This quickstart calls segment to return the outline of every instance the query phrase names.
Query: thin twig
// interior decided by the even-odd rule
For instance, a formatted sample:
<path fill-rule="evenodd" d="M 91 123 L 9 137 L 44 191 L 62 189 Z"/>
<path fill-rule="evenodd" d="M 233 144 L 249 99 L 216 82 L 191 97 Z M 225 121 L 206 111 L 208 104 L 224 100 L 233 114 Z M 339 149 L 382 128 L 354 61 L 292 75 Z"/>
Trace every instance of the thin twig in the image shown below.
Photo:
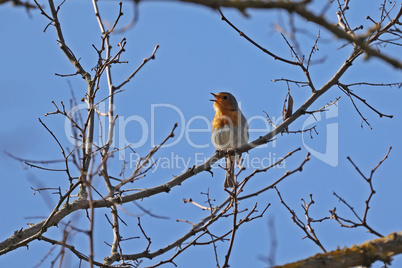
<path fill-rule="evenodd" d="M 148 61 L 155 59 L 155 56 L 157 49 L 158 51 L 159 45 L 157 44 L 154 49 L 150 57 L 143 59 L 143 60 L 139 67 L 132 73 L 129 76 L 126 80 L 119 85 L 115 87 L 114 86 L 114 90 L 118 90 L 119 89 L 129 82 L 138 72 Z"/>

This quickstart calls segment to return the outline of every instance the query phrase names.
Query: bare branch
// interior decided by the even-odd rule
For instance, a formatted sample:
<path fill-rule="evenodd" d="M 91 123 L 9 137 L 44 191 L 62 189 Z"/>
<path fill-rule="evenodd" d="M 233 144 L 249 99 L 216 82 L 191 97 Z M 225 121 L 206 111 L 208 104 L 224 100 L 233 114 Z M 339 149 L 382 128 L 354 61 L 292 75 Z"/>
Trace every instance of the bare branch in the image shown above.
<path fill-rule="evenodd" d="M 354 162 L 348 156 L 347 158 L 350 162 L 355 168 L 360 175 L 369 185 L 370 189 L 370 193 L 365 203 L 365 209 L 363 217 L 359 216 L 351 205 L 344 199 L 334 192 L 334 194 L 339 200 L 341 202 L 347 206 L 352 212 L 359 221 L 360 222 L 356 222 L 352 220 L 343 218 L 336 213 L 336 208 L 330 210 L 331 218 L 335 219 L 342 227 L 351 228 L 363 227 L 367 229 L 371 233 L 379 237 L 384 237 L 380 233 L 376 231 L 368 225 L 367 220 L 368 212 L 370 208 L 370 202 L 374 194 L 376 193 L 373 186 L 372 181 L 372 177 L 374 173 L 381 164 L 387 159 L 392 147 L 390 147 L 386 154 L 380 162 L 371 170 L 370 177 L 367 178 Z"/>
<path fill-rule="evenodd" d="M 339 28 L 334 24 L 329 22 L 322 16 L 316 15 L 307 9 L 305 2 L 271 1 L 243 1 L 221 0 L 181 0 L 179 1 L 195 3 L 213 8 L 224 7 L 231 7 L 240 10 L 244 10 L 247 8 L 270 9 L 280 9 L 288 11 L 290 13 L 295 13 L 309 21 L 323 27 L 339 38 L 341 38 L 356 44 L 359 48 L 359 53 L 365 52 L 370 56 L 376 57 L 386 62 L 396 68 L 401 69 L 402 67 L 402 62 L 399 60 L 383 54 L 377 50 L 370 47 L 370 44 L 375 41 L 391 27 L 397 23 L 402 15 L 402 6 L 394 18 L 385 26 L 379 30 L 366 41 L 367 36 L 356 36 L 344 31 L 343 29 Z M 276 59 L 280 59 L 271 54 Z M 288 63 L 296 65 L 295 63 Z"/>
<path fill-rule="evenodd" d="M 314 202 L 312 198 L 312 194 L 310 194 L 310 201 L 307 205 L 303 199 L 302 200 L 303 204 L 302 206 L 305 212 L 306 220 L 306 224 L 302 221 L 301 221 L 297 215 L 284 201 L 279 191 L 275 185 L 275 190 L 276 190 L 281 202 L 287 209 L 290 213 L 291 213 L 293 222 L 296 223 L 297 226 L 301 228 L 306 235 L 306 237 L 313 241 L 324 253 L 327 252 L 316 235 L 314 230 L 311 225 L 312 222 L 321 222 L 325 220 L 330 219 L 330 217 L 325 217 L 321 219 L 317 220 L 313 220 L 309 215 L 309 209 L 312 204 L 314 204 Z"/>
<path fill-rule="evenodd" d="M 341 83 L 338 83 L 339 88 L 350 98 L 352 102 L 359 114 L 366 123 L 371 127 L 370 125 L 360 112 L 354 102 L 352 98 L 352 96 L 359 100 L 363 103 L 373 111 L 377 113 L 380 117 L 380 118 L 384 117 L 393 118 L 393 115 L 387 115 L 380 112 L 374 108 L 369 104 L 368 104 L 366 100 L 353 93 L 349 88 L 348 85 L 345 85 Z"/>
<path fill-rule="evenodd" d="M 143 59 L 143 60 L 139 67 L 131 74 L 130 75 L 126 80 L 119 85 L 115 87 L 114 86 L 114 90 L 118 90 L 131 80 L 138 72 L 148 61 L 155 59 L 155 55 L 157 50 L 159 47 L 159 45 L 156 45 L 150 57 Z"/>
<path fill-rule="evenodd" d="M 268 186 L 262 189 L 251 194 L 239 197 L 238 200 L 241 200 L 246 199 L 251 197 L 256 196 L 266 191 L 275 187 L 276 185 L 287 177 L 299 171 L 300 172 L 302 171 L 304 164 L 310 160 L 310 153 L 307 153 L 307 156 L 297 168 L 291 171 L 286 171 L 284 175 L 275 181 L 275 182 Z M 294 151 L 290 153 L 282 159 L 280 160 L 283 160 L 294 152 L 300 150 L 300 148 L 299 148 Z M 249 177 L 255 175 L 253 174 L 263 171 L 267 171 L 265 170 L 262 170 L 258 171 L 254 171 Z"/>
<path fill-rule="evenodd" d="M 337 268 L 361 266 L 366 266 L 371 264 L 378 260 L 386 263 L 390 263 L 391 257 L 402 253 L 402 232 L 394 233 L 382 238 L 373 240 L 347 248 L 339 249 L 323 254 L 317 254 L 310 258 L 287 264 L 273 267 L 274 268 L 295 268 L 324 268 L 328 267 Z"/>

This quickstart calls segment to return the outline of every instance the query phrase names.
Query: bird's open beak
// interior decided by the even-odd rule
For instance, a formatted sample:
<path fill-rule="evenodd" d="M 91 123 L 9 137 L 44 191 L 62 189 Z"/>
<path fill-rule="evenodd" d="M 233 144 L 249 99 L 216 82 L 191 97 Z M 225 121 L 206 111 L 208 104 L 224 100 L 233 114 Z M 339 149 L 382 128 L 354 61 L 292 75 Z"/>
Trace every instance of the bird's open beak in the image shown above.
<path fill-rule="evenodd" d="M 214 99 L 210 99 L 210 101 L 215 101 L 213 102 L 217 101 L 218 97 L 216 94 L 212 93 L 211 94 L 216 98 Z"/>

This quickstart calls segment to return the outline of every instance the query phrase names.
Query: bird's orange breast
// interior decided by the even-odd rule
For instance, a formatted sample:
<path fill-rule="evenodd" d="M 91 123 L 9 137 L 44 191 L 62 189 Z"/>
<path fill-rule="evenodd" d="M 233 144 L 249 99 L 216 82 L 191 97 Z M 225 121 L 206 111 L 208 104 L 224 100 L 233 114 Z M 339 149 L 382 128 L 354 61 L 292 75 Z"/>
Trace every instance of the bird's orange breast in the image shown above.
<path fill-rule="evenodd" d="M 213 120 L 212 123 L 212 127 L 215 129 L 219 129 L 225 126 L 225 125 L 232 126 L 237 126 L 239 123 L 239 113 L 238 111 L 224 110 L 217 110 Z"/>

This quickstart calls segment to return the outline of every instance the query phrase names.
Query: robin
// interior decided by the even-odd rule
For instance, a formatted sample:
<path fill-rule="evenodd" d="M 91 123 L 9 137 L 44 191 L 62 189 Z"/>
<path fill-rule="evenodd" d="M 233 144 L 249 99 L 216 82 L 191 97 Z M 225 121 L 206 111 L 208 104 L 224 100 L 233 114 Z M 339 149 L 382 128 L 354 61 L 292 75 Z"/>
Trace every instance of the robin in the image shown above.
<path fill-rule="evenodd" d="M 248 125 L 246 119 L 242 113 L 234 96 L 227 92 L 221 92 L 217 94 L 211 93 L 215 98 L 213 100 L 213 107 L 216 112 L 212 122 L 212 141 L 216 149 L 219 150 L 235 148 L 247 143 L 249 138 L 248 129 Z M 240 155 L 226 157 L 226 176 L 224 184 L 224 188 L 233 188 L 235 183 L 234 176 L 234 160 L 236 159 L 238 164 L 240 159 Z"/>

